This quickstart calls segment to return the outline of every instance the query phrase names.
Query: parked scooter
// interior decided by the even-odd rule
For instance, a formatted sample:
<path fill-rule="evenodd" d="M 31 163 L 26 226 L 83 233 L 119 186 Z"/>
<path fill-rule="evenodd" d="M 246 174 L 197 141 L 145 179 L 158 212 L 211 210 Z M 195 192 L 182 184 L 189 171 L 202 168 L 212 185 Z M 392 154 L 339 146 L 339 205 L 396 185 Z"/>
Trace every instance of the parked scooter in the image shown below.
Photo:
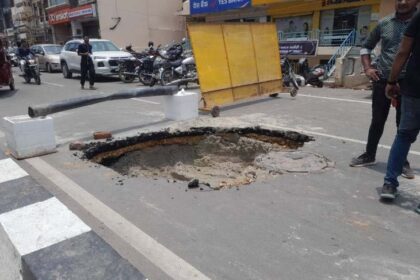
<path fill-rule="evenodd" d="M 35 82 L 39 86 L 41 83 L 40 73 L 38 63 L 36 62 L 36 58 L 34 55 L 30 54 L 25 57 L 23 57 L 20 61 L 21 71 L 22 69 L 23 75 L 22 75 L 24 78 L 26 83 L 30 83 L 33 78 Z"/>
<path fill-rule="evenodd" d="M 320 65 L 318 65 L 312 68 L 309 67 L 309 64 L 307 58 L 301 58 L 299 61 L 299 69 L 298 73 L 303 76 L 305 80 L 305 84 L 309 84 L 317 87 L 322 88 L 324 84 L 322 80 L 320 79 L 324 76 L 325 72 L 325 69 Z"/>

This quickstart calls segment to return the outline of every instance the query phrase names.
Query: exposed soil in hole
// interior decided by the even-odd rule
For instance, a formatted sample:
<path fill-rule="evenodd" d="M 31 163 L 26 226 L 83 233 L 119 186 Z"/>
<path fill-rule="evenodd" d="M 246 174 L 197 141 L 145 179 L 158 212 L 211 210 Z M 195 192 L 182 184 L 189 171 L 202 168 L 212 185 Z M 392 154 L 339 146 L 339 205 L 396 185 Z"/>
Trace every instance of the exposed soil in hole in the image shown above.
<path fill-rule="evenodd" d="M 319 155 L 295 150 L 313 138 L 294 132 L 273 131 L 255 127 L 249 128 L 218 129 L 214 128 L 197 128 L 186 131 L 178 131 L 174 132 L 164 131 L 144 134 L 134 137 L 107 143 L 92 143 L 85 152 L 87 158 L 107 166 L 123 175 L 132 176 L 161 177 L 181 181 L 200 183 L 203 188 L 219 189 L 225 187 L 235 187 L 261 180 L 287 172 L 295 172 L 304 173 L 322 170 L 331 165 L 328 159 Z M 198 188 L 198 184 L 190 185 Z"/>

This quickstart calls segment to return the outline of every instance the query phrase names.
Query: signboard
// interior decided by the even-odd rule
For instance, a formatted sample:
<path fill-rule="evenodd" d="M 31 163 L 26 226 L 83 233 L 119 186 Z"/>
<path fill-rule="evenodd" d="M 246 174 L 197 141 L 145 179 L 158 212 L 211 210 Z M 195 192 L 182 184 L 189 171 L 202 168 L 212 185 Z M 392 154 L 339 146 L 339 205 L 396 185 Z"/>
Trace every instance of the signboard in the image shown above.
<path fill-rule="evenodd" d="M 312 41 L 308 40 L 310 41 L 284 41 L 280 42 L 280 51 L 281 55 L 294 55 L 311 56 L 315 56 L 317 52 L 318 42 L 319 41 Z"/>
<path fill-rule="evenodd" d="M 74 8 L 73 9 L 67 8 L 56 11 L 53 12 L 48 15 L 49 19 L 49 24 L 53 25 L 56 24 L 67 23 L 74 19 L 82 17 L 96 17 L 96 9 L 94 4 L 87 4 L 89 5 L 85 5 Z"/>
<path fill-rule="evenodd" d="M 228 10 L 237 9 L 243 8 L 251 6 L 251 0 L 190 0 L 190 8 L 191 14 L 211 13 L 220 12 Z"/>

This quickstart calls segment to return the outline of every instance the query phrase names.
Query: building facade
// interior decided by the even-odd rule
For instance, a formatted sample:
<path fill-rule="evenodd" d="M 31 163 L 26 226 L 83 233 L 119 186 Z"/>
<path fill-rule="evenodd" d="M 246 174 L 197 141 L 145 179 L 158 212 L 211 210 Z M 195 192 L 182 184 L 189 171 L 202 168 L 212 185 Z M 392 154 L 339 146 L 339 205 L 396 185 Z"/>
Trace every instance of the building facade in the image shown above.
<path fill-rule="evenodd" d="M 12 28 L 8 29 L 8 36 L 11 41 L 20 41 L 24 40 L 30 43 L 42 43 L 51 41 L 51 31 L 49 26 L 45 9 L 47 5 L 47 0 L 14 0 L 12 10 L 11 8 L 13 21 Z"/>
<path fill-rule="evenodd" d="M 360 46 L 380 19 L 394 10 L 395 0 L 277 0 L 240 0 L 229 2 L 206 0 L 185 0 L 184 5 L 184 11 L 189 21 L 222 22 L 237 21 L 266 22 L 272 22 L 276 24 L 280 42 L 293 41 L 315 41 L 317 45 L 316 55 L 310 58 L 311 64 L 326 63 L 336 52 L 338 47 L 352 34 L 355 46 Z"/>
<path fill-rule="evenodd" d="M 100 38 L 100 33 L 98 12 L 96 1 L 86 0 L 49 0 L 47 10 L 49 23 L 52 28 L 53 43 L 64 43 L 69 40 L 75 38 L 80 38 L 84 36 L 88 36 L 94 38 Z"/>
<path fill-rule="evenodd" d="M 160 44 L 164 45 L 175 41 L 179 41 L 186 36 L 185 18 L 177 16 L 182 7 L 182 0 L 97 0 L 101 33 L 101 37 L 111 40 L 121 47 L 124 47 L 131 44 L 134 49 L 138 50 L 146 48 L 149 41 L 153 41 L 156 45 Z"/>
<path fill-rule="evenodd" d="M 4 38 L 7 37 L 7 30 L 13 27 L 12 16 L 12 10 L 11 12 L 12 5 L 12 1 L 10 0 L 0 0 L 0 38 Z"/>

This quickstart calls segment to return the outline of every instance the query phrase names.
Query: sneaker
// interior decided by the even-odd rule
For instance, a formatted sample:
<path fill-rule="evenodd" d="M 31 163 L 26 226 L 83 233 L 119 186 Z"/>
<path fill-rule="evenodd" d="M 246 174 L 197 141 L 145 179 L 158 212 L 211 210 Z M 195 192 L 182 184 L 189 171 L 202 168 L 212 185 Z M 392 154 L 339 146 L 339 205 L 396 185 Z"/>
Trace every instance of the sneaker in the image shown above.
<path fill-rule="evenodd" d="M 90 86 L 89 89 L 92 90 L 96 90 L 97 88 L 93 86 Z"/>
<path fill-rule="evenodd" d="M 363 154 L 356 158 L 353 158 L 350 164 L 351 167 L 360 167 L 374 165 L 376 162 L 374 157 L 370 156 L 366 153 Z"/>
<path fill-rule="evenodd" d="M 408 179 L 414 179 L 415 177 L 414 171 L 411 168 L 409 162 L 406 162 L 403 167 L 402 174 L 402 176 Z"/>
<path fill-rule="evenodd" d="M 81 85 L 81 89 L 84 90 L 85 89 L 84 85 Z"/>
<path fill-rule="evenodd" d="M 415 210 L 416 213 L 420 214 L 420 203 Z"/>
<path fill-rule="evenodd" d="M 389 184 L 384 184 L 381 191 L 380 198 L 383 200 L 388 201 L 392 201 L 396 198 L 398 191 L 397 192 L 397 187 L 394 186 Z"/>

